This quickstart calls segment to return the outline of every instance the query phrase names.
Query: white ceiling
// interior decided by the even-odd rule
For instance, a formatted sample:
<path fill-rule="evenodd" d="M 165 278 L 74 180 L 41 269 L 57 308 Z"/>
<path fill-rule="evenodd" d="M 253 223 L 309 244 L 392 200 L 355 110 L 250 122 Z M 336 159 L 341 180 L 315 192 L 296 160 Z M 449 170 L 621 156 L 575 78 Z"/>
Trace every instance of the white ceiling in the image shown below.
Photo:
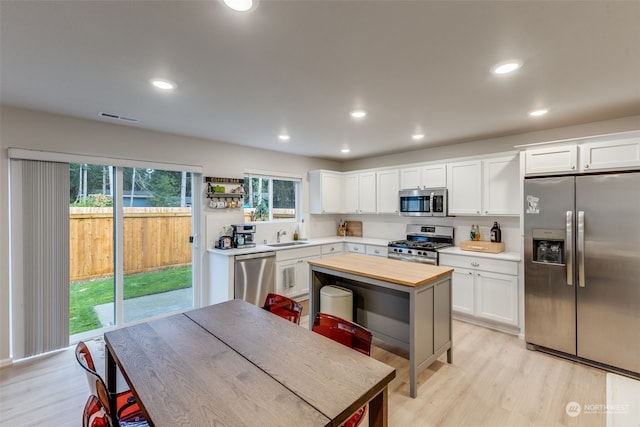
<path fill-rule="evenodd" d="M 257 9 L 245 15 L 229 10 L 219 1 L 0 1 L 1 100 L 2 104 L 227 142 L 323 158 L 350 159 L 640 114 L 640 1 L 378 1 L 262 0 Z M 490 74 L 491 65 L 507 58 L 520 58 L 524 64 L 520 71 L 505 77 Z M 178 88 L 171 94 L 161 93 L 147 83 L 154 76 L 176 81 Z M 98 117 L 99 111 L 139 119 L 133 124 Z M 367 109 L 368 117 L 356 122 L 347 115 L 355 107 Z M 527 112 L 540 107 L 549 108 L 549 115 L 532 119 Z M 427 137 L 417 144 L 410 135 L 420 129 Z M 281 143 L 276 136 L 286 130 L 292 140 Z M 351 154 L 340 154 L 342 146 L 351 147 Z"/>

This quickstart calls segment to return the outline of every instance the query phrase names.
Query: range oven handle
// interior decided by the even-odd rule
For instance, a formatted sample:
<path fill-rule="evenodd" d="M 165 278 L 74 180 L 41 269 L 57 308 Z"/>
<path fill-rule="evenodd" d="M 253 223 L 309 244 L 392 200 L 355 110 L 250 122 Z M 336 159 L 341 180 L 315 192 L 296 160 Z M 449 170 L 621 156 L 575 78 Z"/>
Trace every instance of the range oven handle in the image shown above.
<path fill-rule="evenodd" d="M 572 286 L 574 283 L 573 251 L 573 231 L 574 227 L 573 222 L 573 211 L 566 211 L 566 226 L 565 249 L 565 253 L 566 275 L 567 285 Z"/>

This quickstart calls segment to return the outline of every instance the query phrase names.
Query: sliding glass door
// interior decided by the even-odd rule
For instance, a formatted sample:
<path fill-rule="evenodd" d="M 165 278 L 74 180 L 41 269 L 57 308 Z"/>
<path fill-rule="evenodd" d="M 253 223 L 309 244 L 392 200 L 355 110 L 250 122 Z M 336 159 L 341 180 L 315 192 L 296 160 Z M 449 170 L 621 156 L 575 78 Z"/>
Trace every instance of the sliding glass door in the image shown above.
<path fill-rule="evenodd" d="M 122 202 L 123 218 L 123 303 L 122 307 L 124 323 L 142 320 L 193 307 L 192 264 L 192 250 L 190 239 L 192 235 L 191 174 L 186 172 L 151 169 L 122 168 L 123 194 Z"/>
<path fill-rule="evenodd" d="M 194 174 L 184 171 L 172 171 L 148 168 L 118 167 L 73 163 L 69 166 L 71 190 L 70 223 L 70 335 L 82 338 L 110 328 L 192 308 L 194 303 L 191 237 L 194 233 L 192 203 L 192 186 Z"/>

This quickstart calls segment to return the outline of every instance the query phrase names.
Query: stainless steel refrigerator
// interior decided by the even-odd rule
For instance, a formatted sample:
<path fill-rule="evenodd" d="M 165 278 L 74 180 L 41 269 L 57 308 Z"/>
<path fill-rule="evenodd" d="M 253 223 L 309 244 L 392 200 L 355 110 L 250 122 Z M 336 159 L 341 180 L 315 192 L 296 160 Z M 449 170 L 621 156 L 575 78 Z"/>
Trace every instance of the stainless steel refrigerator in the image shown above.
<path fill-rule="evenodd" d="M 631 173 L 535 178 L 527 178 L 524 182 L 525 310 L 525 339 L 529 348 L 557 351 L 569 356 L 599 363 L 634 373 L 640 373 L 640 173 Z"/>

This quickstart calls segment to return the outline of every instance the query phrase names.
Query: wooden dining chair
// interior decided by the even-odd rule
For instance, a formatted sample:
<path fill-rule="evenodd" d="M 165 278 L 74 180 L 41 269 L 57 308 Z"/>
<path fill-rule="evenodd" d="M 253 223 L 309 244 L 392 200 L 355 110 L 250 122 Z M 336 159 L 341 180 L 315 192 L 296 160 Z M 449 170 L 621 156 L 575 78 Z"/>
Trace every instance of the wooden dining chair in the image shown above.
<path fill-rule="evenodd" d="M 301 304 L 294 300 L 278 294 L 273 293 L 269 293 L 266 298 L 264 304 L 263 309 L 271 312 L 294 323 L 299 324 L 302 313 L 303 307 Z"/>
<path fill-rule="evenodd" d="M 118 393 L 110 393 L 107 388 L 105 383 L 101 376 L 96 371 L 94 362 L 88 347 L 84 342 L 80 341 L 76 347 L 76 359 L 87 375 L 91 395 L 97 397 L 98 401 L 110 420 L 113 427 L 139 427 L 148 426 L 138 404 L 136 403 L 135 398 L 130 390 Z M 115 410 L 111 410 L 111 403 L 112 399 L 115 403 Z M 90 397 L 85 406 L 85 415 L 87 410 L 86 406 L 89 405 Z M 100 410 L 93 408 L 96 411 Z"/>
<path fill-rule="evenodd" d="M 368 356 L 370 356 L 371 350 L 372 334 L 370 331 L 358 324 L 327 313 L 318 312 L 314 320 L 312 331 L 320 334 Z M 368 403 L 352 415 L 342 427 L 349 427 L 364 426 L 368 425 Z"/>

